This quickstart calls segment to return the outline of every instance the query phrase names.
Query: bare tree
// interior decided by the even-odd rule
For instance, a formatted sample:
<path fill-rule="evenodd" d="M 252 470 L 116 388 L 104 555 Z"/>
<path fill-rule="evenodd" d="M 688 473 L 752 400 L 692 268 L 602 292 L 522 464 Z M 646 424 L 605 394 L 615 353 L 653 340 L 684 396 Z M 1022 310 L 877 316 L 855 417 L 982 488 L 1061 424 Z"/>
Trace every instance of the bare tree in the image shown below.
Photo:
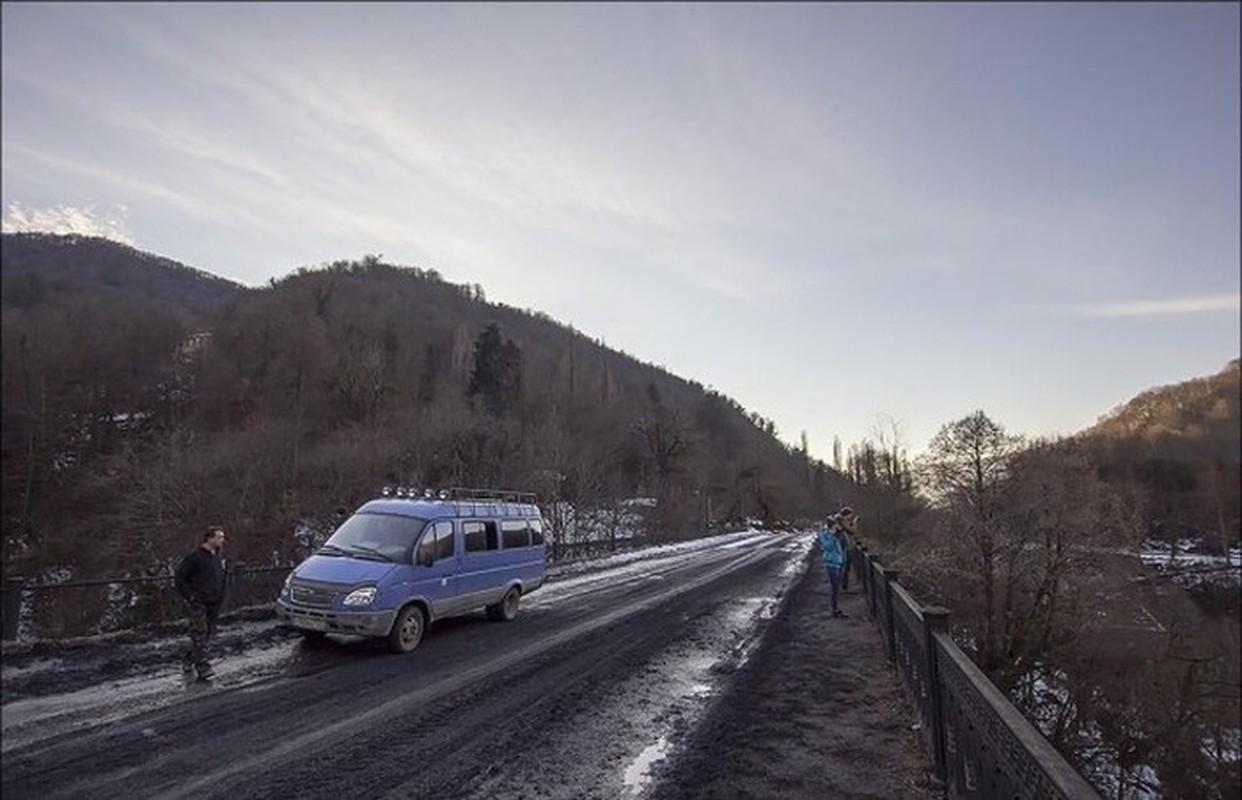
<path fill-rule="evenodd" d="M 990 522 L 996 581 L 995 609 L 989 630 L 992 677 L 1003 689 L 1009 687 L 1042 664 L 1057 660 L 1060 653 L 1094 630 L 1098 618 L 1088 612 L 1099 603 L 1092 590 L 1093 577 L 1119 568 L 1114 549 L 1134 540 L 1143 523 L 1123 495 L 1099 479 L 1095 466 L 1083 451 L 1071 441 L 1038 441 L 1010 460 L 1007 477 L 996 489 L 996 507 Z"/>
<path fill-rule="evenodd" d="M 1010 434 L 979 410 L 943 427 L 933 439 L 921 465 L 922 485 L 935 506 L 943 510 L 956 530 L 953 535 L 966 561 L 965 577 L 975 576 L 982 594 L 979 614 L 981 625 L 977 646 L 979 662 L 987 672 L 998 665 L 1002 651 L 998 638 L 997 559 L 998 513 L 1000 509 L 999 487 L 1008 473 L 1010 461 L 1021 446 L 1021 438 Z"/>

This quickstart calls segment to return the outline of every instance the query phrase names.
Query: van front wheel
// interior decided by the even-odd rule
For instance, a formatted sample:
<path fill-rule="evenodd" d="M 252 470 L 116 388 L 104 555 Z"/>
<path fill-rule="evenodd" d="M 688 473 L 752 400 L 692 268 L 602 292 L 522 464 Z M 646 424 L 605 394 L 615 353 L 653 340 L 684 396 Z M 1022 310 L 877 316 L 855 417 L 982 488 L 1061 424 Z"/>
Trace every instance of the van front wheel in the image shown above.
<path fill-rule="evenodd" d="M 407 653 L 415 649 L 421 640 L 425 627 L 425 619 L 422 611 L 416 604 L 406 607 L 400 612 L 388 637 L 390 648 L 397 653 Z"/>
<path fill-rule="evenodd" d="M 488 617 L 495 621 L 512 621 L 518 613 L 520 600 L 520 590 L 516 586 L 509 589 L 499 603 L 487 607 Z"/>

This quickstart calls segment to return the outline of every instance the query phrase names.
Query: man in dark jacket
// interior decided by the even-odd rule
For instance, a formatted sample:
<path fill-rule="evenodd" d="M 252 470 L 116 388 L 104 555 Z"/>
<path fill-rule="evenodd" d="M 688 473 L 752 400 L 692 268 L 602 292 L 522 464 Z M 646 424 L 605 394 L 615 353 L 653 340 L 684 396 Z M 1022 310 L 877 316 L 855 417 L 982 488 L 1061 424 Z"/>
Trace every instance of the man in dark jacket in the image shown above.
<path fill-rule="evenodd" d="M 208 645 L 215 631 L 219 612 L 226 590 L 226 562 L 221 552 L 226 536 L 222 526 L 211 526 L 205 531 L 200 545 L 182 559 L 175 573 L 176 592 L 186 601 L 190 647 L 183 659 L 183 669 L 187 674 L 196 671 L 199 681 L 210 681 L 215 675 L 208 659 Z"/>
<path fill-rule="evenodd" d="M 852 564 L 851 551 L 856 541 L 858 516 L 850 507 L 845 506 L 836 514 L 839 524 L 840 537 L 845 556 L 845 562 L 842 568 L 841 592 L 846 592 L 849 588 L 849 575 Z"/>

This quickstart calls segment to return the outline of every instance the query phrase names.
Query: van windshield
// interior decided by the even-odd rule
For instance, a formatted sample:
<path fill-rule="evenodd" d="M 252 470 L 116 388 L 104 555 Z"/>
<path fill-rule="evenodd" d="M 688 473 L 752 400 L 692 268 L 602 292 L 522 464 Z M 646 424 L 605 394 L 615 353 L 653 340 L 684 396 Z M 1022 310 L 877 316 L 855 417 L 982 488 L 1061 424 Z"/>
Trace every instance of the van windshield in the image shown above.
<path fill-rule="evenodd" d="M 375 513 L 358 513 L 347 519 L 325 543 L 318 553 L 325 555 L 347 555 L 359 558 L 399 562 L 410 561 L 413 544 L 427 523 L 424 519 L 404 516 Z"/>

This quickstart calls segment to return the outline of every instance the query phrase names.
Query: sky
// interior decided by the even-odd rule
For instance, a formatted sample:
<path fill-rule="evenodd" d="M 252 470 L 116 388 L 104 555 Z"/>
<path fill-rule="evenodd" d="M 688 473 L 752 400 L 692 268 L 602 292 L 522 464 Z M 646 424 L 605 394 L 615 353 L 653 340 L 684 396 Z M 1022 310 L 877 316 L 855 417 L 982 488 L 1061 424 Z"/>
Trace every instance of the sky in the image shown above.
<path fill-rule="evenodd" d="M 6 3 L 2 4 L 2 229 L 99 234 L 254 287 L 299 269 L 375 253 L 390 263 L 438 270 L 447 281 L 482 285 L 489 300 L 544 313 L 615 349 L 721 392 L 775 424 L 779 438 L 829 462 L 834 447 L 886 436 L 918 455 L 941 427 L 980 409 L 1012 433 L 1033 437 L 1072 434 L 1146 389 L 1216 373 L 1241 352 L 1239 3 L 307 4 Z"/>

